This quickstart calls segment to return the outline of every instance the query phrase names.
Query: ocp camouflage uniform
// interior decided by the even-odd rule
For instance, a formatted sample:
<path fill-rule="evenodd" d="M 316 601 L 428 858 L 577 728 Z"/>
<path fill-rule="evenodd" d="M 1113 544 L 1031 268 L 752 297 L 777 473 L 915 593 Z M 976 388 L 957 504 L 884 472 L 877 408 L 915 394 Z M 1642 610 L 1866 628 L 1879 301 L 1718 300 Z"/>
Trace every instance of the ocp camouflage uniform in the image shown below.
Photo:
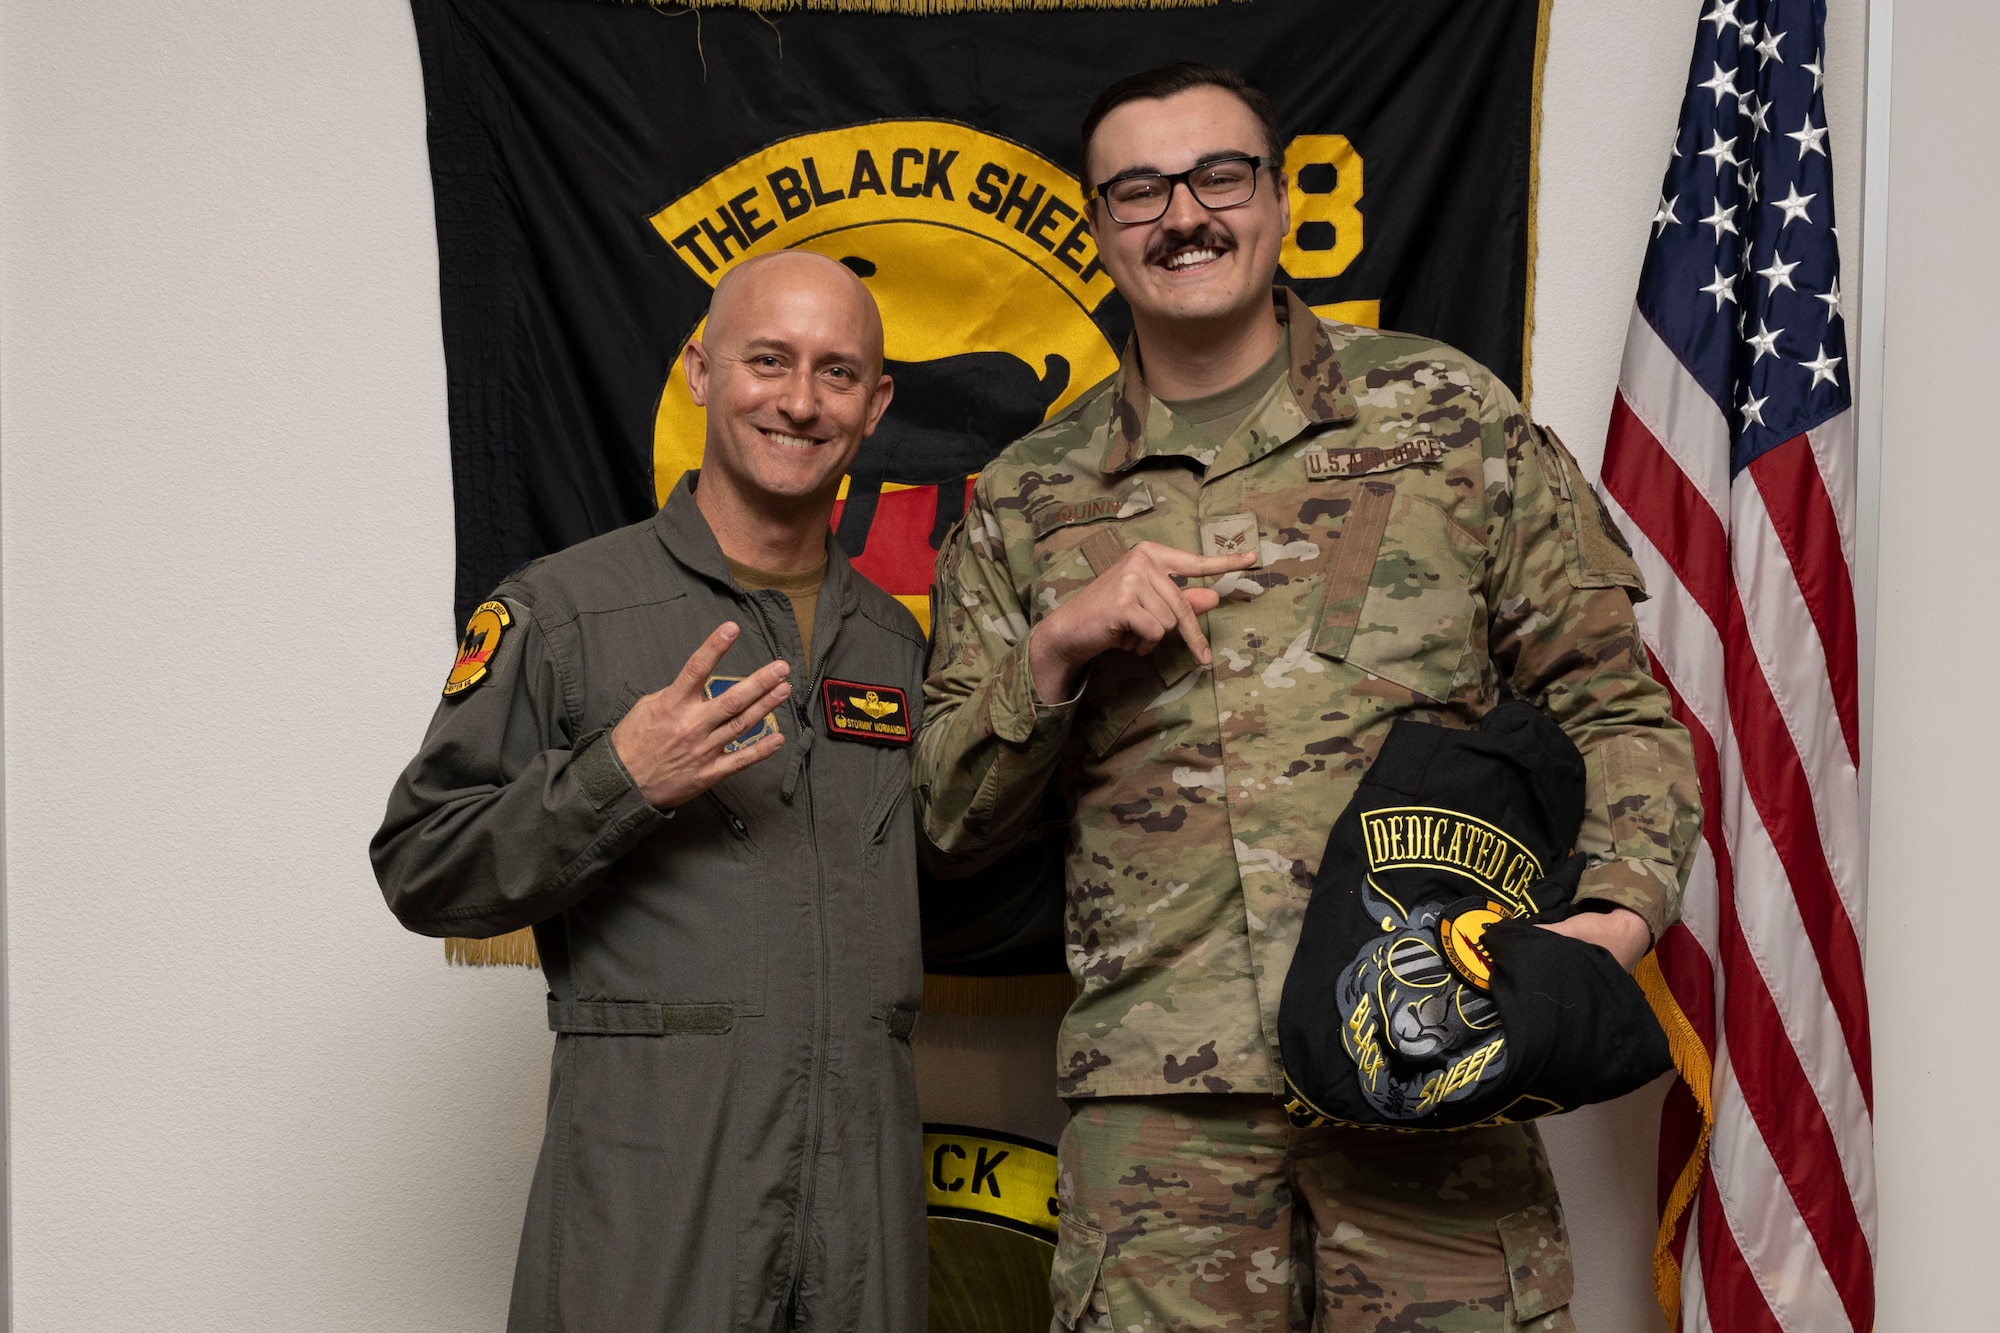
<path fill-rule="evenodd" d="M 1689 741 L 1649 671 L 1630 608 L 1642 579 L 1568 452 L 1484 369 L 1441 343 L 1320 322 L 1299 299 L 1279 290 L 1292 366 L 1221 447 L 1147 392 L 1134 343 L 1119 373 L 1063 417 L 1013 445 L 980 477 L 967 517 L 940 557 L 927 705 L 914 772 L 920 814 L 940 870 L 966 872 L 988 863 L 1025 836 L 1053 779 L 1074 812 L 1068 851 L 1067 957 L 1081 992 L 1061 1027 L 1057 1091 L 1071 1099 L 1277 1092 L 1277 1003 L 1326 834 L 1398 716 L 1470 727 L 1499 700 L 1502 680 L 1561 724 L 1586 757 L 1591 795 L 1579 846 L 1594 857 L 1578 894 L 1635 910 L 1656 936 L 1674 920 L 1700 817 Z M 1215 662 L 1201 669 L 1176 636 L 1145 657 L 1113 650 L 1089 665 L 1076 699 L 1048 706 L 1034 697 L 1027 631 L 1141 540 L 1205 554 L 1255 546 L 1258 566 L 1213 581 L 1222 603 L 1204 619 Z M 1457 1140 L 1435 1137 L 1430 1151 L 1450 1155 Z"/>

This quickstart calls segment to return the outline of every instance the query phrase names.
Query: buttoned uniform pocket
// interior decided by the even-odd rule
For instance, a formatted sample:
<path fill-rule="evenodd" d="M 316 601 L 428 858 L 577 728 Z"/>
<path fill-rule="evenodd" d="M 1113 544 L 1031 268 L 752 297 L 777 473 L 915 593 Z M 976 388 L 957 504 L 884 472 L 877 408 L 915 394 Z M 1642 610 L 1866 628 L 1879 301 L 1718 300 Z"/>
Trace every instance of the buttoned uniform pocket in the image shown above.
<path fill-rule="evenodd" d="M 1574 1286 L 1572 1257 L 1559 1201 L 1552 1199 L 1497 1219 L 1496 1225 L 1506 1265 L 1513 1320 L 1521 1328 L 1556 1329 L 1569 1327 L 1566 1321 L 1548 1318 L 1570 1304 Z"/>
<path fill-rule="evenodd" d="M 1108 1324 L 1108 1307 L 1104 1305 L 1100 1284 L 1107 1239 L 1104 1233 L 1066 1215 L 1058 1218 L 1058 1241 L 1050 1272 L 1050 1292 L 1054 1318 L 1050 1333 L 1082 1333 L 1100 1326 L 1098 1319 L 1085 1319 L 1092 1311 L 1092 1295 L 1097 1294 L 1100 1311 Z"/>
<path fill-rule="evenodd" d="M 1448 700 L 1465 665 L 1481 610 L 1479 586 L 1487 553 L 1482 543 L 1456 520 L 1446 508 L 1443 482 L 1431 479 L 1431 468 L 1406 465 L 1335 482 L 1346 494 L 1329 489 L 1329 498 L 1347 498 L 1351 504 L 1333 537 L 1312 647 L 1321 655 L 1353 666 L 1434 703 Z"/>

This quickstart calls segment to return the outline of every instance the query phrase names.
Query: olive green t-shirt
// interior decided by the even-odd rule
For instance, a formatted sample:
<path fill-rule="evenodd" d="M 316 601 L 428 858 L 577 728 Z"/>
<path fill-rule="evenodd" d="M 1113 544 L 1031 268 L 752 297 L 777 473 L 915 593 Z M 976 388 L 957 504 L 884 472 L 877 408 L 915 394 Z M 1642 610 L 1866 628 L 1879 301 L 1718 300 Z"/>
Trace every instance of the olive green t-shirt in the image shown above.
<path fill-rule="evenodd" d="M 817 599 L 826 573 L 826 562 L 810 570 L 795 574 L 776 574 L 754 568 L 725 557 L 732 577 L 745 591 L 774 590 L 784 593 L 790 601 L 800 633 L 806 663 L 810 665 L 812 654 L 812 636 Z"/>
<path fill-rule="evenodd" d="M 1225 443 L 1274 383 L 1288 372 L 1290 366 L 1289 343 L 1282 335 L 1273 354 L 1262 366 L 1236 385 L 1199 398 L 1180 400 L 1161 399 L 1176 418 L 1199 427 L 1218 448 Z"/>

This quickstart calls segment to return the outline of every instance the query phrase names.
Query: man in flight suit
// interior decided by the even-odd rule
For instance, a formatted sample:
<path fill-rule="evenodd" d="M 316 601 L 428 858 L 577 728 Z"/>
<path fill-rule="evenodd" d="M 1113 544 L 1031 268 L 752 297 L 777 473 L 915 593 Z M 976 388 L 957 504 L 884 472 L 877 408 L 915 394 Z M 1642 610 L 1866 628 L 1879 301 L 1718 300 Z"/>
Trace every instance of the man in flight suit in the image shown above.
<path fill-rule="evenodd" d="M 818 255 L 784 252 L 741 264 L 717 285 L 704 335 L 683 352 L 689 387 L 707 413 L 703 467 L 682 479 L 656 517 L 537 561 L 506 581 L 476 613 L 422 748 L 397 783 L 371 853 L 388 904 L 410 930 L 437 936 L 490 936 L 533 925 L 547 980 L 555 1041 L 547 1123 L 519 1251 L 509 1324 L 512 1333 L 709 1333 L 753 1329 L 922 1330 L 926 1279 L 920 1132 L 909 1043 L 921 990 L 908 768 L 926 641 L 907 610 L 855 573 L 828 532 L 839 479 L 890 401 L 878 311 L 853 273 Z"/>
<path fill-rule="evenodd" d="M 1275 1329 L 1550 1330 L 1569 1328 L 1569 1251 L 1553 1183 L 1532 1125 L 1418 1134 L 1291 1126 L 1279 1102 L 1278 1003 L 1328 832 L 1398 717 L 1471 728 L 1510 690 L 1553 716 L 1587 758 L 1585 912 L 1553 929 L 1610 950 L 1629 970 L 1675 917 L 1699 822 L 1689 742 L 1648 668 L 1631 612 L 1642 582 L 1571 457 L 1487 370 L 1435 341 L 1326 322 L 1273 279 L 1290 216 L 1278 126 L 1269 102 L 1231 72 L 1184 64 L 1131 77 L 1101 94 L 1082 126 L 1090 230 L 1136 325 L 1120 371 L 1066 415 L 1013 445 L 981 475 L 965 522 L 940 554 L 931 673 L 916 766 L 919 817 L 947 872 L 969 873 L 1004 853 L 1031 828 L 1051 783 L 1069 804 L 1067 951 L 1080 994 L 1061 1027 L 1057 1089 L 1072 1105 L 1060 1152 L 1060 1240 L 1052 1283 L 1058 1329 Z"/>

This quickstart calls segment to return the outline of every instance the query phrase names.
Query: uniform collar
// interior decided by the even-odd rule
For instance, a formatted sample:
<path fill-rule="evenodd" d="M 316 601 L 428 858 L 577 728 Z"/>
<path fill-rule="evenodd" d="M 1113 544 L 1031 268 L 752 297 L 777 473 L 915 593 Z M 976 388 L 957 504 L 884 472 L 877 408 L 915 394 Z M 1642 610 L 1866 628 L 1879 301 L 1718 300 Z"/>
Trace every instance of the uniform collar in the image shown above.
<path fill-rule="evenodd" d="M 731 576 L 726 559 L 694 496 L 700 469 L 690 469 L 680 478 L 653 520 L 656 534 L 670 555 L 682 565 L 741 596 L 749 596 Z M 859 599 L 849 558 L 829 531 L 826 572 L 819 596 L 822 607 L 837 607 L 843 616 L 855 609 Z"/>
<path fill-rule="evenodd" d="M 1250 425 L 1256 438 L 1265 442 L 1257 454 L 1295 437 L 1309 426 L 1353 420 L 1359 414 L 1329 337 L 1312 309 L 1293 290 L 1279 285 L 1272 293 L 1276 316 L 1284 328 L 1290 352 L 1286 394 L 1275 395 L 1253 412 Z M 1145 457 L 1167 455 L 1193 458 L 1207 468 L 1218 461 L 1212 442 L 1195 427 L 1174 420 L 1169 409 L 1145 386 L 1136 331 L 1128 342 L 1112 391 L 1114 410 L 1102 471 L 1109 476 L 1128 470 Z M 1231 441 L 1230 453 L 1238 452 L 1238 441 Z"/>

